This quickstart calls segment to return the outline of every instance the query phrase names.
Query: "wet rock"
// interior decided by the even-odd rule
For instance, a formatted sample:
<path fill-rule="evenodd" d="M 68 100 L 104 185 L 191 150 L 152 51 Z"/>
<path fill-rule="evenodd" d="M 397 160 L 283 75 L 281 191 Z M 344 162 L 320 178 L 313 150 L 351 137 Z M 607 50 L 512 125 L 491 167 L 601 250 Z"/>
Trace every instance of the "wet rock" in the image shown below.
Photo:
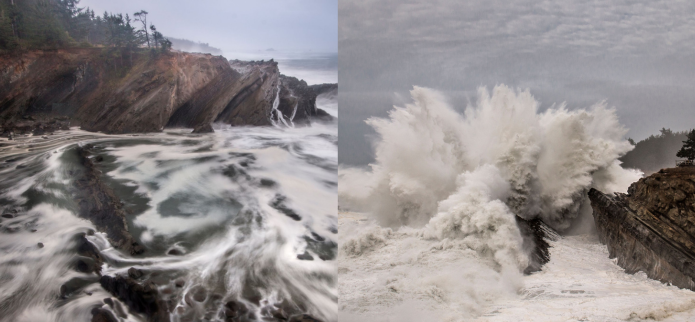
<path fill-rule="evenodd" d="M 191 288 L 187 294 L 186 294 L 185 298 L 186 302 L 190 305 L 194 305 L 194 302 L 204 302 L 207 298 L 208 294 L 206 289 L 203 287 L 199 285 L 198 285 Z"/>
<path fill-rule="evenodd" d="M 4 228 L 3 232 L 13 234 L 11 233 L 16 233 L 20 231 L 21 229 L 21 227 L 15 226 L 10 226 L 8 227 L 4 227 Z"/>
<path fill-rule="evenodd" d="M 44 244 L 40 242 L 37 244 L 38 249 L 39 248 L 44 248 Z"/>
<path fill-rule="evenodd" d="M 307 245 L 307 249 L 311 251 L 318 256 L 321 260 L 325 261 L 330 260 L 334 260 L 337 255 L 337 243 L 329 239 L 320 236 L 312 232 L 312 237 L 304 236 L 304 240 L 306 241 Z M 318 238 L 315 237 L 318 236 Z"/>
<path fill-rule="evenodd" d="M 76 277 L 69 280 L 62 285 L 59 290 L 61 298 L 65 299 L 77 293 L 81 290 L 88 285 L 92 284 L 94 281 L 93 279 L 80 277 Z"/>
<path fill-rule="evenodd" d="M 242 303 L 234 300 L 232 300 L 225 303 L 225 316 L 228 318 L 235 318 L 243 315 L 247 313 L 248 311 L 247 307 Z"/>
<path fill-rule="evenodd" d="M 33 132 L 36 136 L 68 128 L 72 119 L 85 130 L 119 133 L 157 132 L 168 126 L 194 128 L 214 121 L 237 125 L 270 125 L 268 115 L 275 97 L 273 91 L 278 82 L 279 72 L 276 62 L 267 62 L 250 64 L 241 62 L 232 63 L 220 56 L 204 55 L 180 52 L 173 52 L 153 58 L 147 53 L 133 53 L 131 69 L 120 82 L 114 82 L 110 79 L 111 67 L 103 62 L 102 51 L 97 48 L 83 48 L 66 51 L 44 52 L 28 51 L 5 59 L 9 65 L 18 64 L 28 66 L 22 78 L 11 82 L 12 73 L 0 74 L 0 83 L 8 86 L 4 92 L 17 94 L 4 103 L 0 116 L 0 126 L 7 131 Z M 58 108 L 70 118 L 50 117 L 53 108 Z"/>
<path fill-rule="evenodd" d="M 276 182 L 270 179 L 268 179 L 262 178 L 264 179 L 260 179 L 260 185 L 264 187 L 272 187 L 276 186 Z"/>
<path fill-rule="evenodd" d="M 322 321 L 315 318 L 308 314 L 302 314 L 300 315 L 296 315 L 291 317 L 288 321 L 289 322 L 322 322 Z"/>
<path fill-rule="evenodd" d="M 292 120 L 295 125 L 302 125 L 309 124 L 311 119 L 333 119 L 326 112 L 316 107 L 317 91 L 324 95 L 324 90 L 330 91 L 330 84 L 324 88 L 308 86 L 305 81 L 289 76 L 281 75 L 279 80 L 281 85 L 279 107 L 276 109 L 281 112 L 286 120 Z"/>
<path fill-rule="evenodd" d="M 175 281 L 175 285 L 177 288 L 181 288 L 185 285 L 185 281 L 181 279 Z"/>
<path fill-rule="evenodd" d="M 180 250 L 176 248 L 172 248 L 166 253 L 169 255 L 175 256 L 179 256 L 183 255 L 183 252 Z"/>
<path fill-rule="evenodd" d="M 276 209 L 282 213 L 293 219 L 297 221 L 301 221 L 301 216 L 298 215 L 293 209 L 289 208 L 286 204 L 286 197 L 278 194 L 270 201 L 270 206 Z"/>
<path fill-rule="evenodd" d="M 99 155 L 100 156 L 95 157 L 95 161 L 98 162 L 102 162 L 104 160 L 103 156 Z"/>
<path fill-rule="evenodd" d="M 11 219 L 15 217 L 15 215 L 14 214 L 6 213 L 1 216 L 4 218 Z"/>
<path fill-rule="evenodd" d="M 159 296 L 156 286 L 151 283 L 145 283 L 141 284 L 129 277 L 117 276 L 113 277 L 109 276 L 102 276 L 100 280 L 102 287 L 115 296 L 134 311 L 148 316 L 150 320 L 160 322 L 169 321 L 169 313 L 166 304 Z"/>
<path fill-rule="evenodd" d="M 128 276 L 134 279 L 138 279 L 142 277 L 144 275 L 142 270 L 138 269 L 134 267 L 131 267 L 128 271 Z"/>
<path fill-rule="evenodd" d="M 314 258 L 307 252 L 306 251 L 302 254 L 297 255 L 297 258 L 300 260 L 304 260 L 313 261 Z"/>
<path fill-rule="evenodd" d="M 316 240 L 320 242 L 326 241 L 325 240 L 325 238 L 321 236 L 314 232 L 311 232 L 311 236 Z"/>
<path fill-rule="evenodd" d="M 203 124 L 196 126 L 192 132 L 193 133 L 214 133 L 214 130 L 211 124 L 207 123 L 205 124 Z"/>
<path fill-rule="evenodd" d="M 100 268 L 100 267 L 97 266 L 99 265 L 96 260 L 90 257 L 81 257 L 76 260 L 75 265 L 75 269 L 80 272 L 87 273 L 98 272 Z"/>
<path fill-rule="evenodd" d="M 84 234 L 77 235 L 77 253 L 83 257 L 78 258 L 76 265 L 76 269 L 81 272 L 91 272 L 99 274 L 103 260 L 97 248 L 90 242 L 86 238 Z"/>
<path fill-rule="evenodd" d="M 560 237 L 555 231 L 544 223 L 538 218 L 527 220 L 515 215 L 516 222 L 522 236 L 523 240 L 522 248 L 526 250 L 530 250 L 528 266 L 524 269 L 524 274 L 529 274 L 535 272 L 540 271 L 545 264 L 550 260 L 550 246 L 548 241 L 555 240 Z"/>
<path fill-rule="evenodd" d="M 116 196 L 112 189 L 105 184 L 101 179 L 101 173 L 97 170 L 89 157 L 91 145 L 83 147 L 78 147 L 74 150 L 83 168 L 78 169 L 73 175 L 73 184 L 79 208 L 78 216 L 90 220 L 98 230 L 105 232 L 112 245 L 133 255 L 144 252 L 144 248 L 136 242 L 128 230 L 128 226 L 125 218 L 126 214 L 122 206 L 121 200 Z"/>
<path fill-rule="evenodd" d="M 589 192 L 594 218 L 601 242 L 607 245 L 610 258 L 617 258 L 617 264 L 625 269 L 627 273 L 645 272 L 649 277 L 684 288 L 695 290 L 695 265 L 695 229 L 695 167 L 664 169 L 631 185 L 627 194 L 608 195 L 592 188 Z"/>
<path fill-rule="evenodd" d="M 317 96 L 322 95 L 333 96 L 337 96 L 338 94 L 338 84 L 332 83 L 324 83 L 322 84 L 318 84 L 309 86 L 311 89 Z"/>
<path fill-rule="evenodd" d="M 113 317 L 112 313 L 105 309 L 101 308 L 96 308 L 96 307 L 90 312 L 92 313 L 92 317 L 91 322 L 118 322 L 118 320 L 114 315 Z"/>

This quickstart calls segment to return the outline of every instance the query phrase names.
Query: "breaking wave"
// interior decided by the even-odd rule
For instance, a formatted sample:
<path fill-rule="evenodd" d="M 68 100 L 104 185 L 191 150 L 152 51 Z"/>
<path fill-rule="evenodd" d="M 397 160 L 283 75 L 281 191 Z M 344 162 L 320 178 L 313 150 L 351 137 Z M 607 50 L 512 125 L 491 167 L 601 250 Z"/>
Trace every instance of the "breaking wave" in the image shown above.
<path fill-rule="evenodd" d="M 393 318 L 408 308 L 416 308 L 447 322 L 478 315 L 481 307 L 508 296 L 514 296 L 522 287 L 522 273 L 529 261 L 515 215 L 527 220 L 538 218 L 557 231 L 567 233 L 590 231 L 593 223 L 586 193 L 592 187 L 608 192 L 626 191 L 629 184 L 642 176 L 640 171 L 622 169 L 618 158 L 633 148 L 624 138 L 627 131 L 618 121 L 615 111 L 601 102 L 587 109 L 569 110 L 563 105 L 540 112 L 538 103 L 530 93 L 499 85 L 490 92 L 484 88 L 479 89 L 477 105 L 468 107 L 462 115 L 449 106 L 443 95 L 431 89 L 416 87 L 411 91 L 413 102 L 403 107 L 395 107 L 386 119 L 372 118 L 367 121 L 381 137 L 375 144 L 376 161 L 368 169 L 342 168 L 339 174 L 339 201 L 341 208 L 369 213 L 369 217 L 357 219 L 342 217 L 340 223 L 341 246 L 339 258 L 341 305 L 346 320 L 383 310 L 392 310 Z M 361 284 L 359 277 L 368 275 L 384 283 Z M 418 314 L 406 314 L 411 321 Z M 363 294 L 353 293 L 358 288 Z"/>

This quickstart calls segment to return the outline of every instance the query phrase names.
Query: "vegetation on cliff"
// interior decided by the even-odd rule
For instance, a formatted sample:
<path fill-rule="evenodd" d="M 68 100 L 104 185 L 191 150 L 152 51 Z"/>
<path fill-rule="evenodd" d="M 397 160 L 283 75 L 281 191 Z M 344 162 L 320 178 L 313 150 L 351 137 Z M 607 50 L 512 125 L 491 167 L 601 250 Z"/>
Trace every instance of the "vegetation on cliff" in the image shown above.
<path fill-rule="evenodd" d="M 646 174 L 651 174 L 663 168 L 669 168 L 675 166 L 674 161 L 678 150 L 682 147 L 683 143 L 687 138 L 687 131 L 679 132 L 675 132 L 665 128 L 662 128 L 659 135 L 653 135 L 643 140 L 636 143 L 630 138 L 630 142 L 635 145 L 634 149 L 620 158 L 623 168 L 632 168 L 641 170 Z"/>
<path fill-rule="evenodd" d="M 685 158 L 691 161 L 695 158 L 695 130 L 691 130 L 689 134 L 687 136 L 687 140 L 682 142 L 684 143 L 683 147 L 677 152 L 677 157 L 681 158 Z"/>
<path fill-rule="evenodd" d="M 105 12 L 101 15 L 97 15 L 93 10 L 78 7 L 80 0 L 0 0 L 0 53 L 36 49 L 54 49 L 72 47 L 85 47 L 96 46 L 109 48 L 113 51 L 117 51 L 124 55 L 130 55 L 134 51 L 144 47 L 150 48 L 155 52 L 162 52 L 171 49 L 171 42 L 160 33 L 153 24 L 147 24 L 147 12 L 143 10 L 134 14 L 134 20 L 127 14 L 116 14 Z"/>

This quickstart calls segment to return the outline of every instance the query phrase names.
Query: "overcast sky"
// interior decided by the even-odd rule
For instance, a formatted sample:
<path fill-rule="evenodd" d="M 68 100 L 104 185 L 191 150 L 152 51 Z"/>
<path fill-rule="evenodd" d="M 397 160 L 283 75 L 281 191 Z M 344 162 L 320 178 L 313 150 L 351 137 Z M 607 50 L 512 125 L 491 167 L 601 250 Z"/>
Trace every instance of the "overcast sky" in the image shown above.
<path fill-rule="evenodd" d="M 81 0 L 80 7 L 89 7 L 100 15 L 105 11 L 116 13 L 130 14 L 142 10 L 149 11 L 148 21 L 153 24 L 166 36 L 203 42 L 222 49 L 228 57 L 234 53 L 250 53 L 274 49 L 280 56 L 289 53 L 337 53 L 337 48 L 338 0 L 147 0 Z"/>
<path fill-rule="evenodd" d="M 350 0 L 339 0 L 339 48 L 340 119 L 339 157 L 342 164 L 364 165 L 372 160 L 369 138 L 375 133 L 362 121 L 371 115 L 384 116 L 393 104 L 402 105 L 413 84 L 443 90 L 457 108 L 463 109 L 469 100 L 474 101 L 478 85 L 490 87 L 502 83 L 531 91 L 544 109 L 555 103 L 567 102 L 569 108 L 584 108 L 603 100 L 617 109 L 621 122 L 630 129 L 628 136 L 638 140 L 657 133 L 663 127 L 679 130 L 695 128 L 695 1 L 596 1 L 578 0 L 556 1 L 531 0 L 521 1 Z"/>

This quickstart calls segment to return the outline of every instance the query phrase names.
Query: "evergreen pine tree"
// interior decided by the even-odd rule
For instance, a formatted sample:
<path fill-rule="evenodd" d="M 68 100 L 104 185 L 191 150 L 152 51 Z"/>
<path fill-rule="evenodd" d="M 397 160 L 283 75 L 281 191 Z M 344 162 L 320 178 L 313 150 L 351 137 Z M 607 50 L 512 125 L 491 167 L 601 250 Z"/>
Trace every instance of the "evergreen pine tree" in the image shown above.
<path fill-rule="evenodd" d="M 695 160 L 695 129 L 693 129 L 687 136 L 687 140 L 682 142 L 684 143 L 683 147 L 677 152 L 677 157 L 681 158 L 685 158 L 691 161 Z"/>

